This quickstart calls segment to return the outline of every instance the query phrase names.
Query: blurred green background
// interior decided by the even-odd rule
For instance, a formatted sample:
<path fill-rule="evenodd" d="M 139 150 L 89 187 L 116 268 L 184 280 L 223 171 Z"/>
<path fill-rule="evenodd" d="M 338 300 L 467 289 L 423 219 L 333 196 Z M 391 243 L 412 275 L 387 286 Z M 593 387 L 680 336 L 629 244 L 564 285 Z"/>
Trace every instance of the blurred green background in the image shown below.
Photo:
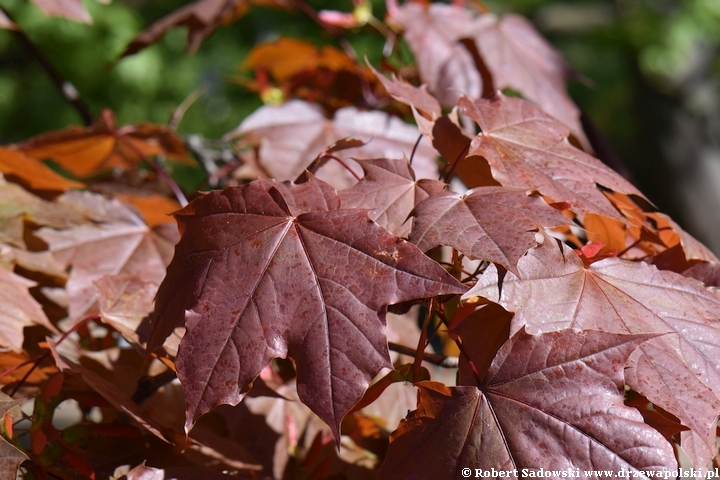
<path fill-rule="evenodd" d="M 632 173 L 633 179 L 652 201 L 712 248 L 720 253 L 720 107 L 718 96 L 720 29 L 720 0 L 488 0 L 484 3 L 495 13 L 516 12 L 527 16 L 563 53 L 582 81 L 569 83 L 570 94 L 607 139 L 607 147 Z M 214 139 L 235 128 L 242 119 L 261 105 L 258 96 L 229 80 L 254 44 L 285 36 L 301 38 L 321 44 L 336 42 L 306 16 L 254 6 L 247 16 L 213 34 L 194 55 L 185 54 L 185 29 L 175 29 L 154 45 L 130 57 L 117 60 L 127 44 L 145 26 L 189 2 L 174 0 L 115 0 L 105 6 L 92 0 L 84 1 L 94 20 L 92 26 L 45 15 L 25 0 L 0 0 L 1 4 L 77 88 L 96 116 L 103 107 L 115 110 L 120 124 L 148 121 L 166 124 L 173 110 L 199 86 L 208 90 L 187 111 L 177 130 L 182 134 L 196 133 Z M 81 123 L 81 118 L 60 96 L 43 71 L 8 31 L 0 31 L 0 144 L 20 141 L 36 134 Z M 376 65 L 385 40 L 368 26 L 348 37 L 361 57 L 366 54 Z M 309 1 L 317 9 L 352 10 L 351 0 Z M 375 17 L 384 18 L 384 1 L 372 1 Z"/>

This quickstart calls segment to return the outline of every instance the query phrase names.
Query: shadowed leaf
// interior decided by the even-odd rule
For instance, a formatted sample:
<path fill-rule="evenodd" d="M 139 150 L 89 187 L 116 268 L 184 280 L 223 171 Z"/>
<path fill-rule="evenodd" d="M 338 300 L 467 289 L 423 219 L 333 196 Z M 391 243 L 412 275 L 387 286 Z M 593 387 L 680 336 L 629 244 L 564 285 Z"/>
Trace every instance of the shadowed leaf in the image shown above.
<path fill-rule="evenodd" d="M 52 159 L 65 170 L 80 177 L 84 177 L 110 169 L 117 168 L 125 169 L 135 167 L 141 161 L 157 155 L 164 155 L 174 160 L 193 165 L 193 160 L 189 158 L 181 138 L 172 130 L 167 127 L 150 124 L 143 124 L 118 128 L 114 115 L 110 110 L 104 110 L 92 126 L 86 128 L 74 127 L 59 131 L 47 133 L 34 137 L 18 145 L 17 148 L 27 156 L 42 160 Z"/>
<path fill-rule="evenodd" d="M 418 409 L 393 433 L 387 459 L 380 472 L 378 479 L 419 478 L 462 479 L 462 468 L 489 470 L 517 470 L 517 478 L 522 477 L 522 468 L 580 472 L 580 478 L 585 476 L 583 470 L 628 470 L 644 479 L 643 470 L 674 471 L 677 467 L 672 448 L 658 432 L 643 423 L 643 417 L 633 408 L 623 405 L 623 367 L 632 350 L 652 335 L 622 335 L 591 331 L 566 330 L 534 336 L 520 330 L 498 351 L 481 389 L 474 387 L 449 387 L 432 381 L 419 384 Z M 561 478 L 563 474 L 557 472 L 551 478 Z"/>
<path fill-rule="evenodd" d="M 677 417 L 692 430 L 696 442 L 706 444 L 704 456 L 693 459 L 698 467 L 709 463 L 715 449 L 715 419 L 720 410 L 719 390 L 720 378 L 720 364 L 717 353 L 720 349 L 720 295 L 696 281 L 670 271 L 661 271 L 650 265 L 613 258 L 602 260 L 585 267 L 580 258 L 565 245 L 558 245 L 554 239 L 546 238 L 544 244 L 530 252 L 517 263 L 522 280 L 508 272 L 502 284 L 502 293 L 498 296 L 497 273 L 492 265 L 465 296 L 480 296 L 499 303 L 506 309 L 515 313 L 512 324 L 512 332 L 524 327 L 532 334 L 568 328 L 593 329 L 619 333 L 669 333 L 644 344 L 633 354 L 626 370 L 627 382 L 632 388 Z"/>

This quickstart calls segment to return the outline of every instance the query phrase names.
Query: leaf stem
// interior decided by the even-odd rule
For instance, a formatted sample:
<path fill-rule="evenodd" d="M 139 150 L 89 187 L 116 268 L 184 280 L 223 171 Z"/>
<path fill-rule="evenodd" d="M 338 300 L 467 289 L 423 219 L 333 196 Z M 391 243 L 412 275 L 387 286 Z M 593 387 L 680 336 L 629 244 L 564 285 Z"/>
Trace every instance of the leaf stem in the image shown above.
<path fill-rule="evenodd" d="M 422 360 L 435 365 L 445 368 L 457 368 L 458 364 L 458 357 L 452 356 L 447 356 L 423 351 Z M 389 350 L 408 356 L 415 356 L 417 351 L 416 349 L 392 342 L 388 342 Z"/>
<path fill-rule="evenodd" d="M 146 162 L 165 183 L 170 188 L 180 205 L 184 208 L 189 202 L 179 186 L 157 161 L 150 159 L 145 155 L 130 141 L 125 141 L 124 134 L 116 134 L 117 139 L 124 142 L 122 143 L 127 146 L 137 155 Z"/>
<path fill-rule="evenodd" d="M 0 374 L 0 378 L 1 378 L 24 365 L 33 361 L 34 364 L 23 377 L 14 388 L 10 394 L 11 397 L 15 395 L 20 388 L 31 374 L 46 358 L 50 356 L 51 352 L 48 348 L 46 352 L 26 361 L 19 365 L 6 370 Z M 100 315 L 93 315 L 84 318 L 71 327 L 69 330 L 62 334 L 56 343 L 58 345 L 68 338 L 70 334 L 76 331 L 77 329 L 91 321 L 100 319 Z"/>
<path fill-rule="evenodd" d="M 344 168 L 350 172 L 356 180 L 360 181 L 361 177 L 342 159 L 341 158 L 329 153 L 323 153 L 320 158 L 325 158 L 332 159 L 336 161 L 341 164 Z"/>
<path fill-rule="evenodd" d="M 468 143 L 466 147 L 462 149 L 458 155 L 453 163 L 448 165 L 452 165 L 446 175 L 444 172 L 441 172 L 439 180 L 443 180 L 443 175 L 445 183 L 448 183 L 455 169 L 459 163 L 463 154 L 467 153 L 469 149 L 470 143 Z"/>
<path fill-rule="evenodd" d="M 424 355 L 424 351 L 428 342 L 427 337 L 428 333 L 428 329 L 434 313 L 435 301 L 434 297 L 429 300 L 426 314 L 421 328 L 420 337 L 418 341 L 418 345 L 415 351 L 415 357 L 412 369 L 412 378 L 418 378 L 419 376 L 421 364 Z"/>

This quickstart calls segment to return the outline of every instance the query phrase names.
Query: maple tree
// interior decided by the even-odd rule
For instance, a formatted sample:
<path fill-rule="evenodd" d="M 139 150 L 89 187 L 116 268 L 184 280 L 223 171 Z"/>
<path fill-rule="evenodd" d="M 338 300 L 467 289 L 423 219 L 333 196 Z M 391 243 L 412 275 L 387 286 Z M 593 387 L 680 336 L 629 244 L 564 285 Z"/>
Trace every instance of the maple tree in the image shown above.
<path fill-rule="evenodd" d="M 197 0 L 150 25 L 124 51 L 128 56 L 154 43 L 174 25 L 188 28 L 188 49 L 195 52 L 213 32 L 257 7 L 270 6 L 308 16 L 342 48 L 283 38 L 254 48 L 242 66 L 255 77 L 235 79 L 267 102 L 222 139 L 233 151 L 230 160 L 189 148 L 172 127 L 147 123 L 119 126 L 111 110 L 102 110 L 93 124 L 44 133 L 0 149 L 0 367 L 1 399 L 0 478 L 69 478 L 349 478 L 465 478 L 477 475 L 527 477 L 541 469 L 545 478 L 590 477 L 595 470 L 674 478 L 681 458 L 701 474 L 717 463 L 717 417 L 720 412 L 720 302 L 717 257 L 656 208 L 636 187 L 597 158 L 565 84 L 574 72 L 523 17 L 473 10 L 460 4 L 389 3 L 386 19 L 373 18 L 369 2 L 357 0 L 353 12 L 316 11 L 304 2 Z M 363 26 L 408 45 L 416 64 L 391 51 L 375 67 L 354 52 L 344 35 Z M 84 22 L 92 20 L 79 1 L 35 1 L 44 12 Z M 203 164 L 206 191 L 182 191 L 175 166 Z M 62 423 L 69 404 L 80 418 Z M 0 18 L 2 28 L 22 29 L 9 18 Z"/>

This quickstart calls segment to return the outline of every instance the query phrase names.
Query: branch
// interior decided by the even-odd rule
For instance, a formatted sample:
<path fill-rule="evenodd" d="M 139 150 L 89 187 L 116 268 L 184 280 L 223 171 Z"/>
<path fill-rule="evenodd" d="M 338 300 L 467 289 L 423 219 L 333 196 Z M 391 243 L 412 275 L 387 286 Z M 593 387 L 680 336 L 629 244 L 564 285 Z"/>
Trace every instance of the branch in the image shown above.
<path fill-rule="evenodd" d="M 422 359 L 427 362 L 444 368 L 457 368 L 459 359 L 454 356 L 445 356 L 445 355 L 423 352 Z M 389 349 L 398 353 L 414 357 L 416 353 L 415 349 L 392 342 L 388 342 Z"/>
<path fill-rule="evenodd" d="M 38 48 L 22 29 L 19 28 L 11 31 L 12 32 L 34 60 L 38 62 L 45 71 L 65 101 L 75 108 L 86 126 L 90 126 L 93 122 L 93 117 L 89 107 L 80 94 L 72 82 L 68 80 L 60 73 L 46 54 Z M 10 20 L 16 23 L 10 14 L 4 7 L 0 6 L 0 11 Z"/>

